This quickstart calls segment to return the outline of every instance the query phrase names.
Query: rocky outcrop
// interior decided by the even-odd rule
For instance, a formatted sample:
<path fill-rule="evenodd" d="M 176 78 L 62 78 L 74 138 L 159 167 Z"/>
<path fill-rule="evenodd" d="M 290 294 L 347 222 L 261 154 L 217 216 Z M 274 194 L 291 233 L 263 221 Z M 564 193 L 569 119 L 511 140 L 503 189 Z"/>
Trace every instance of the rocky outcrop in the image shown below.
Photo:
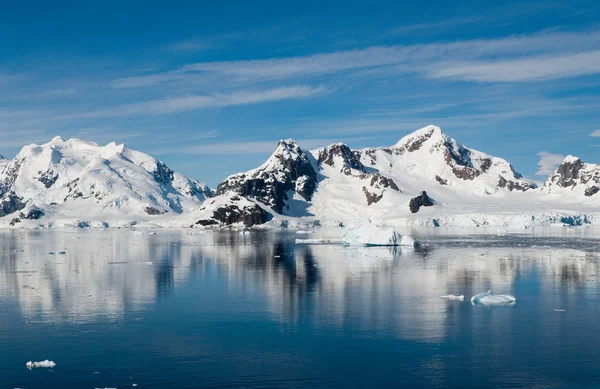
<path fill-rule="evenodd" d="M 39 181 L 48 189 L 49 188 L 55 183 L 58 178 L 58 174 L 52 171 L 48 171 L 44 172 L 39 172 L 37 179 Z"/>
<path fill-rule="evenodd" d="M 265 164 L 252 171 L 231 176 L 218 185 L 216 194 L 221 195 L 228 192 L 234 192 L 240 195 L 253 198 L 270 207 L 277 213 L 282 213 L 290 191 L 294 191 L 307 201 L 310 201 L 317 185 L 317 174 L 311 162 L 310 156 L 302 150 L 294 140 L 281 140 L 278 145 L 276 150 Z"/>
<path fill-rule="evenodd" d="M 586 197 L 592 197 L 600 191 L 600 165 L 587 163 L 576 157 L 568 156 L 563 161 L 559 167 L 548 178 L 544 184 L 543 190 L 547 191 L 551 193 L 556 190 L 560 190 L 560 188 L 567 189 L 572 193 L 582 193 Z"/>
<path fill-rule="evenodd" d="M 598 186 L 592 186 L 585 189 L 584 195 L 588 197 L 592 196 L 596 194 L 600 191 L 600 187 Z"/>
<path fill-rule="evenodd" d="M 26 204 L 23 200 L 23 198 L 18 196 L 13 192 L 9 192 L 4 195 L 1 200 L 0 205 L 0 217 L 4 217 L 4 216 L 12 214 L 25 208 Z"/>
<path fill-rule="evenodd" d="M 435 203 L 427 194 L 424 190 L 420 195 L 411 199 L 409 203 L 409 208 L 412 214 L 413 213 L 417 213 L 420 209 L 422 207 L 429 207 L 434 205 Z"/>
<path fill-rule="evenodd" d="M 240 224 L 249 227 L 266 223 L 270 217 L 269 213 L 258 205 L 249 201 L 245 198 L 229 193 L 219 197 L 208 201 L 200 209 L 201 218 L 194 224 L 202 226 L 211 226 Z"/>
<path fill-rule="evenodd" d="M 463 166 L 459 167 L 453 167 L 452 169 L 452 173 L 458 178 L 464 180 L 472 180 L 479 176 L 481 173 L 477 169 L 470 167 L 466 166 Z"/>
<path fill-rule="evenodd" d="M 437 176 L 436 174 L 435 179 L 440 185 L 447 185 L 448 183 L 448 181 L 447 180 L 443 178 L 438 175 Z"/>
<path fill-rule="evenodd" d="M 318 161 L 319 165 L 324 164 L 333 167 L 340 167 L 340 172 L 346 175 L 353 175 L 352 170 L 365 173 L 367 168 L 360 162 L 360 154 L 351 150 L 347 145 L 340 143 L 326 147 L 318 152 Z"/>
<path fill-rule="evenodd" d="M 498 182 L 497 184 L 499 188 L 506 188 L 510 191 L 516 190 L 519 191 L 526 191 L 530 189 L 532 189 L 532 185 L 525 182 L 523 182 L 508 180 L 501 176 L 498 176 Z"/>
<path fill-rule="evenodd" d="M 364 185 L 362 189 L 365 194 L 367 201 L 367 205 L 370 205 L 379 201 L 383 198 L 383 193 L 378 193 L 380 194 L 370 192 Z"/>
<path fill-rule="evenodd" d="M 148 206 L 143 210 L 149 215 L 161 215 L 167 213 L 167 211 L 165 210 L 160 210 L 154 207 Z"/>

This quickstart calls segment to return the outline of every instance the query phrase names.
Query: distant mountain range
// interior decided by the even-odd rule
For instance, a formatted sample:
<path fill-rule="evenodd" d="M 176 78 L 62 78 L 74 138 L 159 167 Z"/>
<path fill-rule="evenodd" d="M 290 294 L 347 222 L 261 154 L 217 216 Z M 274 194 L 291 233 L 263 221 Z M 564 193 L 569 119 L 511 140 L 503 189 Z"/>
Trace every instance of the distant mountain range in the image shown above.
<path fill-rule="evenodd" d="M 17 227 L 157 226 L 170 227 L 218 227 L 232 225 L 254 226 L 263 224 L 283 226 L 352 224 L 366 219 L 381 225 L 470 227 L 474 226 L 523 227 L 558 224 L 596 224 L 600 219 L 600 165 L 585 163 L 576 157 L 568 156 L 539 189 L 532 181 L 524 178 L 505 160 L 467 147 L 443 133 L 439 127 L 427 126 L 404 137 L 394 146 L 353 150 L 341 142 L 313 150 L 305 150 L 293 140 L 281 140 L 267 161 L 257 168 L 227 177 L 214 191 L 202 183 L 174 172 L 163 163 L 145 154 L 114 143 L 102 146 L 76 139 L 64 140 L 58 137 L 46 144 L 25 146 L 15 159 L 0 159 L 0 224 Z"/>

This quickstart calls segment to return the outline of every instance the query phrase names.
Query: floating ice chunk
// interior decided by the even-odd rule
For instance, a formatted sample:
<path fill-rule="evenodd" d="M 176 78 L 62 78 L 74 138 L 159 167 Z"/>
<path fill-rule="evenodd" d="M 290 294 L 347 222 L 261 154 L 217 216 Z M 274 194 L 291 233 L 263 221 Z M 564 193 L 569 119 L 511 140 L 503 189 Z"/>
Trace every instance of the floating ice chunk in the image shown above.
<path fill-rule="evenodd" d="M 343 235 L 343 244 L 350 246 L 405 246 L 414 247 L 418 246 L 418 242 L 414 240 L 411 236 L 406 235 L 402 235 L 393 228 L 389 227 L 379 227 L 372 225 L 369 221 L 358 226 L 348 228 Z"/>
<path fill-rule="evenodd" d="M 295 239 L 295 243 L 298 244 L 324 244 L 331 243 L 331 241 L 324 239 Z"/>
<path fill-rule="evenodd" d="M 34 362 L 30 361 L 26 363 L 26 367 L 30 370 L 34 368 L 54 368 L 56 365 L 55 361 L 45 360 L 44 361 L 38 362 Z"/>
<path fill-rule="evenodd" d="M 498 294 L 493 294 L 491 290 L 490 291 L 478 294 L 472 297 L 471 300 L 472 304 L 491 305 L 511 305 L 516 302 L 516 298 L 512 295 Z"/>
<path fill-rule="evenodd" d="M 564 309 L 554 309 L 554 312 L 566 312 L 566 310 Z"/>
<path fill-rule="evenodd" d="M 463 301 L 464 299 L 464 295 L 455 295 L 451 294 L 449 295 L 439 296 L 443 299 L 450 300 L 458 300 Z"/>
<path fill-rule="evenodd" d="M 315 232 L 313 231 L 307 231 L 303 230 L 300 230 L 296 231 L 296 234 L 310 234 Z"/>
<path fill-rule="evenodd" d="M 148 265 L 152 265 L 155 263 L 151 261 L 146 261 L 148 262 L 138 262 L 138 264 Z"/>

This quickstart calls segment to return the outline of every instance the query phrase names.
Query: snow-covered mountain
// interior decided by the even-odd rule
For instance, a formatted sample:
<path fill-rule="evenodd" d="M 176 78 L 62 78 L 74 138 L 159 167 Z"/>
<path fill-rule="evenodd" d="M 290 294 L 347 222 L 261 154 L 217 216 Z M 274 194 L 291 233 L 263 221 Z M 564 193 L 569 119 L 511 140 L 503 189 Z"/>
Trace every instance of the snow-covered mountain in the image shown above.
<path fill-rule="evenodd" d="M 126 226 L 135 225 L 216 227 L 231 225 L 345 225 L 359 223 L 367 219 L 378 225 L 411 226 L 499 226 L 503 227 L 560 224 L 591 224 L 600 222 L 600 165 L 589 164 L 568 156 L 541 188 L 521 176 L 506 160 L 469 148 L 443 133 L 439 127 L 427 126 L 404 137 L 393 146 L 352 150 L 342 142 L 308 151 L 292 139 L 280 141 L 267 161 L 257 168 L 230 176 L 220 183 L 214 192 L 204 184 L 174 172 L 163 163 L 145 154 L 114 143 L 103 146 L 76 139 L 64 140 L 58 137 L 46 144 L 25 146 L 13 160 L 0 159 L 0 226 L 84 226 L 93 225 Z"/>
<path fill-rule="evenodd" d="M 175 172 L 159 161 L 145 154 L 114 143 L 103 146 L 77 139 L 64 140 L 57 136 L 46 144 L 25 146 L 13 160 L 0 160 L 0 215 L 10 219 L 12 225 L 18 224 L 27 219 L 41 219 L 44 215 L 72 220 L 74 225 L 89 225 L 88 221 L 108 221 L 121 220 L 125 222 L 149 221 L 183 213 L 187 210 L 198 208 L 206 198 L 212 196 L 212 192 L 206 185 Z"/>
<path fill-rule="evenodd" d="M 524 178 L 505 160 L 467 147 L 443 133 L 439 127 L 428 126 L 403 137 L 395 146 L 354 150 L 342 143 L 308 151 L 292 140 L 281 140 L 267 161 L 256 169 L 230 176 L 217 187 L 217 198 L 234 194 L 234 198 L 248 200 L 253 206 L 246 204 L 246 209 L 266 211 L 275 222 L 284 224 L 299 221 L 330 224 L 349 223 L 370 219 L 380 224 L 421 225 L 491 225 L 571 223 L 576 224 L 591 220 L 583 215 L 579 203 L 569 205 L 558 196 L 547 196 L 547 191 L 538 189 L 535 183 Z M 221 211 L 227 208 L 227 199 L 214 200 Z M 554 213 L 554 209 L 568 209 L 571 205 L 572 211 Z M 593 204 L 589 203 L 585 213 L 594 212 Z M 210 215 L 210 205 L 205 205 L 204 210 Z M 585 167 L 581 174 L 589 175 Z"/>
<path fill-rule="evenodd" d="M 585 163 L 577 157 L 569 155 L 564 159 L 559 167 L 548 177 L 541 190 L 556 198 L 571 199 L 574 201 L 590 198 L 600 199 L 599 191 L 600 193 L 600 165 Z M 600 204 L 600 200 L 595 203 Z"/>

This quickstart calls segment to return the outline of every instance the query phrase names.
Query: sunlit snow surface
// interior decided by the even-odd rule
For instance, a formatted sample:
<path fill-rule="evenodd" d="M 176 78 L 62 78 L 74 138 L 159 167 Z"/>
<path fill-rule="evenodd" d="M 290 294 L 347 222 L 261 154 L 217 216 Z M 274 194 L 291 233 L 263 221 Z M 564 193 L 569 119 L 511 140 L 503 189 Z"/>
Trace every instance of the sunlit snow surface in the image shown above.
<path fill-rule="evenodd" d="M 0 383 L 3 388 L 123 388 L 128 387 L 177 388 L 237 387 L 255 388 L 442 387 L 529 387 L 592 388 L 600 378 L 597 323 L 600 318 L 600 239 L 588 229 L 549 230 L 547 235 L 450 235 L 451 231 L 409 230 L 399 232 L 419 239 L 422 247 L 345 247 L 340 244 L 295 244 L 298 234 L 271 231 L 227 232 L 147 230 L 142 234 L 127 230 L 52 231 L 12 231 L 0 233 Z M 517 303 L 512 305 L 471 305 L 470 298 L 490 289 L 495 294 L 515 296 Z M 343 229 L 311 229 L 310 239 L 340 240 Z M 27 369 L 24 362 L 46 360 L 58 363 L 53 368 Z M 464 295 L 464 301 L 439 298 Z"/>

